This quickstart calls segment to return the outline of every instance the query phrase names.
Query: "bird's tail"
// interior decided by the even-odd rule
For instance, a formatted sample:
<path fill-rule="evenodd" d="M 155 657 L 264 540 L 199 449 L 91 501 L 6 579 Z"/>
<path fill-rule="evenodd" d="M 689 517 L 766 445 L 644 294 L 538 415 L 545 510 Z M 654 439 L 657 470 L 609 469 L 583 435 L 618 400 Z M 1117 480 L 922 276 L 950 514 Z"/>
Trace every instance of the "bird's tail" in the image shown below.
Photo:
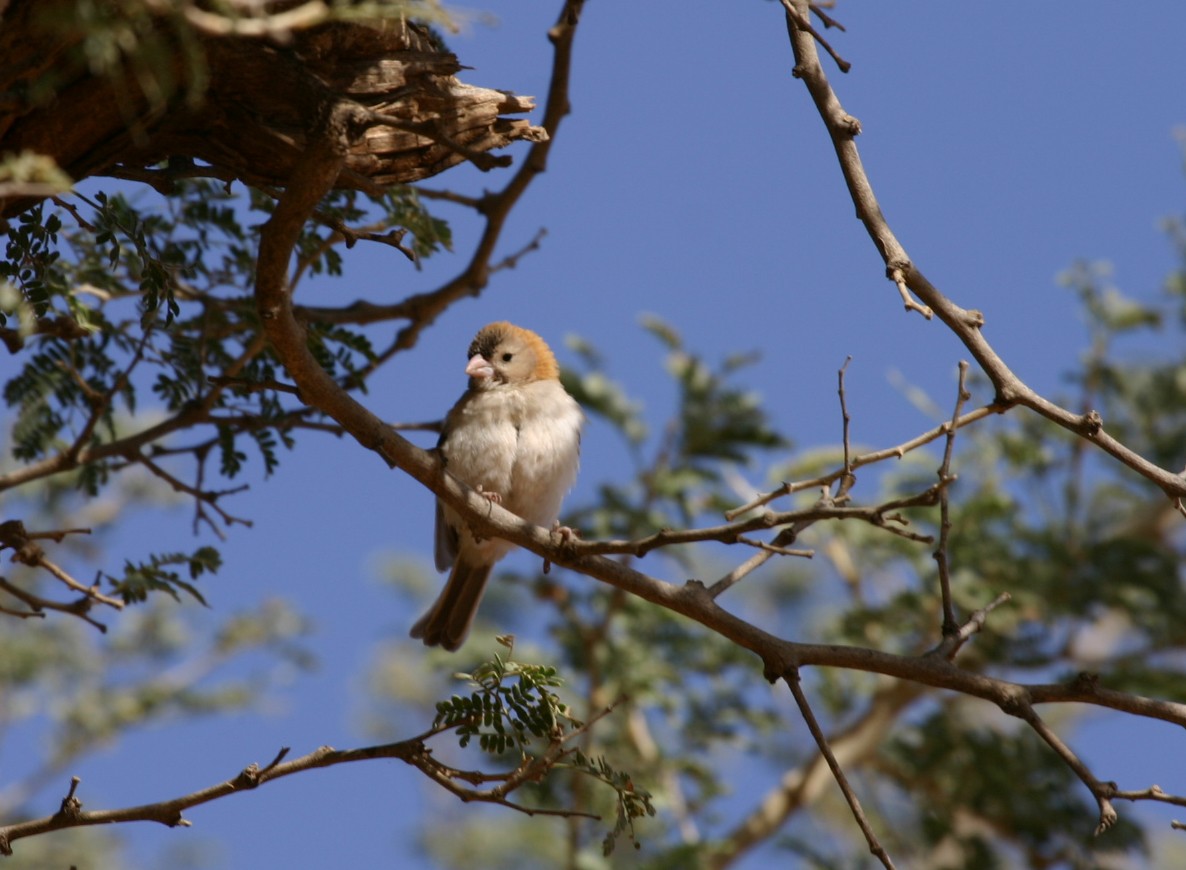
<path fill-rule="evenodd" d="M 413 627 L 410 633 L 413 638 L 420 639 L 428 646 L 441 646 L 450 651 L 458 649 L 465 639 L 473 622 L 493 566 L 485 563 L 470 564 L 459 558 L 454 565 L 444 588 L 430 609 Z"/>

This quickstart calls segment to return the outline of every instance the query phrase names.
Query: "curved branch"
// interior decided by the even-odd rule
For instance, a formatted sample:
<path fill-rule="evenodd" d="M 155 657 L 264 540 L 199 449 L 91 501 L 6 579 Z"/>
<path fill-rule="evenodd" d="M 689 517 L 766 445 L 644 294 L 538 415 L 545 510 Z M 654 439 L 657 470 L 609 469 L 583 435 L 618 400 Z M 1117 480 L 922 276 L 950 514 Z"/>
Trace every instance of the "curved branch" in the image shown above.
<path fill-rule="evenodd" d="M 1078 414 L 1061 407 L 1033 391 L 1008 366 L 983 336 L 984 317 L 982 312 L 963 309 L 941 293 L 912 262 L 884 216 L 863 165 L 854 140 L 862 128 L 858 120 L 844 111 L 821 66 L 812 32 L 800 25 L 807 20 L 807 0 L 783 0 L 795 63 L 793 74 L 802 79 L 829 133 L 852 200 L 859 217 L 886 264 L 887 276 L 899 286 L 908 309 L 920 310 L 929 317 L 932 311 L 963 343 L 994 386 L 998 411 L 1020 405 L 1093 443 L 1114 458 L 1152 482 L 1177 503 L 1186 495 L 1186 477 L 1155 465 L 1105 432 L 1098 412 Z M 913 290 L 924 305 L 915 304 L 908 293 Z"/>
<path fill-rule="evenodd" d="M 263 768 L 253 762 L 235 777 L 180 797 L 121 809 L 84 812 L 76 793 L 80 780 L 75 776 L 58 812 L 53 815 L 0 827 L 0 855 L 13 855 L 12 844 L 16 840 L 69 828 L 146 821 L 174 827 L 191 825 L 183 816 L 185 810 L 237 793 L 252 790 L 268 782 L 302 772 L 347 763 L 385 758 L 401 760 L 419 770 L 465 801 L 496 803 L 530 814 L 570 815 L 567 811 L 527 808 L 509 801 L 505 796 L 539 774 L 540 768 L 554 765 L 556 758 L 549 754 L 527 769 L 509 774 L 491 774 L 453 769 L 435 760 L 424 741 L 438 732 L 430 731 L 415 738 L 387 744 L 339 751 L 325 745 L 299 758 L 284 762 L 290 749 L 282 748 L 271 762 Z M 459 782 L 481 784 L 497 780 L 498 786 L 484 790 L 463 786 Z"/>

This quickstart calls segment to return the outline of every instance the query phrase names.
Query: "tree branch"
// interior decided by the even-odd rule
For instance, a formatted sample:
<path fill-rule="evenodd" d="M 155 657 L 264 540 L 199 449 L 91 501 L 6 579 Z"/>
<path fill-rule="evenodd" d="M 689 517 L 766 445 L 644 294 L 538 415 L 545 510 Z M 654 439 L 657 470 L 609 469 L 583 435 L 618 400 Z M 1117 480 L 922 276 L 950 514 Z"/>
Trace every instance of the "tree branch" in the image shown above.
<path fill-rule="evenodd" d="M 870 852 L 876 856 L 887 869 L 895 866 L 891 858 L 876 836 L 862 808 L 859 800 L 847 779 L 816 719 L 802 688 L 798 669 L 793 669 L 783 677 L 790 689 L 802 716 L 819 749 L 866 839 Z"/>
<path fill-rule="evenodd" d="M 751 813 L 719 840 L 708 859 L 709 870 L 725 870 L 752 849 L 768 840 L 792 815 L 818 800 L 831 780 L 831 772 L 822 754 L 817 754 L 808 761 L 784 773 L 778 785 L 767 793 Z M 867 708 L 851 723 L 828 738 L 828 742 L 838 763 L 845 765 L 860 765 L 877 753 L 883 745 L 887 731 L 905 709 L 925 693 L 918 685 L 894 681 L 875 692 Z"/>
<path fill-rule="evenodd" d="M 829 133 L 856 212 L 885 262 L 887 276 L 899 287 L 908 308 L 930 315 L 931 311 L 960 339 L 992 383 L 996 393 L 995 407 L 999 412 L 1015 406 L 1026 407 L 1059 426 L 1099 446 L 1102 450 L 1161 488 L 1176 503 L 1186 495 L 1186 477 L 1152 463 L 1104 432 L 1102 420 L 1094 410 L 1081 415 L 1063 408 L 1036 393 L 1014 374 L 983 336 L 984 315 L 979 311 L 965 310 L 943 295 L 917 268 L 889 226 L 874 193 L 854 141 L 861 128 L 859 121 L 844 111 L 819 62 L 814 33 L 800 24 L 807 19 L 807 0 L 782 0 L 795 63 L 793 74 L 802 79 Z M 924 304 L 913 303 L 909 291 L 915 292 Z"/>
<path fill-rule="evenodd" d="M 949 487 L 943 487 L 940 493 L 940 533 L 938 546 L 933 555 L 937 566 L 943 612 L 942 633 L 945 638 L 959 633 L 951 592 L 948 543 L 951 526 L 949 511 Z M 961 361 L 959 365 L 959 376 L 956 401 L 946 439 L 945 451 L 938 473 L 940 481 L 952 479 L 950 469 L 953 454 L 957 421 L 964 403 L 971 397 L 966 388 L 967 362 Z"/>
<path fill-rule="evenodd" d="M 761 495 L 747 503 L 725 512 L 725 518 L 731 520 L 747 512 L 758 508 L 787 495 L 809 489 L 827 487 L 844 477 L 845 472 L 843 468 L 812 479 L 784 483 L 775 490 Z M 849 461 L 850 471 L 892 458 L 898 458 L 948 434 L 952 429 L 953 421 L 947 421 L 936 427 L 899 445 L 855 456 Z M 994 405 L 990 405 L 965 414 L 954 421 L 956 429 L 962 428 L 1001 410 Z"/>
<path fill-rule="evenodd" d="M 511 802 L 505 796 L 524 784 L 538 778 L 539 766 L 525 765 L 510 774 L 492 774 L 454 769 L 437 761 L 425 743 L 426 739 L 444 729 L 436 729 L 412 739 L 380 745 L 344 750 L 324 746 L 301 757 L 285 762 L 289 749 L 283 747 L 271 762 L 263 768 L 253 762 L 233 778 L 179 797 L 120 809 L 85 812 L 76 794 L 80 780 L 75 776 L 58 812 L 53 815 L 0 827 L 0 855 L 13 855 L 12 843 L 20 839 L 69 828 L 146 821 L 173 827 L 191 825 L 182 815 L 186 810 L 233 794 L 252 790 L 269 782 L 309 770 L 331 767 L 340 764 L 384 758 L 401 760 L 419 770 L 466 802 L 483 802 L 499 804 L 530 814 L 568 815 L 567 811 L 529 808 Z M 496 780 L 500 785 L 487 790 L 464 787 L 459 782 L 478 784 Z M 556 757 L 547 755 L 546 766 L 554 765 Z"/>

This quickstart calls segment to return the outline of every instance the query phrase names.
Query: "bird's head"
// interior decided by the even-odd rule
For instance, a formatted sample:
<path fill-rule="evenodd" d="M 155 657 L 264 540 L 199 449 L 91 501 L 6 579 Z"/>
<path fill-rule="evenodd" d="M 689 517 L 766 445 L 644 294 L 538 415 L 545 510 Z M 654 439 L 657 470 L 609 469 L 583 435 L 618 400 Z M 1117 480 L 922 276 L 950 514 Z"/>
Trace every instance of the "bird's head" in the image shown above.
<path fill-rule="evenodd" d="M 465 373 L 469 375 L 471 388 L 486 389 L 505 384 L 520 384 L 540 380 L 559 379 L 559 368 L 552 351 L 537 333 L 500 320 L 483 327 L 475 337 L 469 348 Z"/>

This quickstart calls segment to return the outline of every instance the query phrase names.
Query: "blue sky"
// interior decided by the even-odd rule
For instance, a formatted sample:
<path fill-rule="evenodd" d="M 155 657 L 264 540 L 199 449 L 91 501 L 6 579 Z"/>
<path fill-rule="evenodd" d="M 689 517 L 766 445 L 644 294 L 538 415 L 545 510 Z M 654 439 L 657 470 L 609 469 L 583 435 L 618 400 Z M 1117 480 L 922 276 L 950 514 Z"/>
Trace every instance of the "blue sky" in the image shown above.
<path fill-rule="evenodd" d="M 933 425 L 896 384 L 916 384 L 948 407 L 963 350 L 942 325 L 905 312 L 849 202 L 828 138 L 802 84 L 790 76 L 792 60 L 779 5 L 755 0 L 726 6 L 650 1 L 588 4 L 576 44 L 572 102 L 545 175 L 535 182 L 505 229 L 503 253 L 519 248 L 545 226 L 543 248 L 495 277 L 480 299 L 459 304 L 372 388 L 368 406 L 387 420 L 439 418 L 464 387 L 464 349 L 478 326 L 507 318 L 544 334 L 567 363 L 563 338 L 576 333 L 608 352 L 610 374 L 643 399 L 656 422 L 670 404 L 658 344 L 637 325 L 642 312 L 663 316 L 709 359 L 758 348 L 763 358 L 744 375 L 800 449 L 837 442 L 836 371 L 849 354 L 848 400 L 857 443 L 880 447 L 898 443 Z M 1157 220 L 1184 211 L 1182 154 L 1172 132 L 1186 123 L 1186 4 L 1162 1 L 1125 11 L 1115 4 L 843 2 L 835 14 L 849 29 L 827 37 L 854 68 L 846 75 L 825 64 L 842 103 L 864 126 L 857 144 L 889 222 L 922 271 L 957 303 L 986 312 L 985 336 L 1020 376 L 1041 393 L 1058 393 L 1087 340 L 1074 298 L 1054 279 L 1078 257 L 1111 261 L 1118 285 L 1133 295 L 1152 296 L 1175 263 Z M 376 642 L 406 632 L 425 602 L 408 607 L 379 582 L 379 566 L 391 555 L 429 560 L 432 507 L 429 495 L 347 440 L 307 438 L 276 474 L 228 506 L 256 527 L 231 530 L 224 571 L 205 588 L 220 613 L 283 594 L 316 617 L 310 643 L 322 665 L 272 693 L 260 713 L 137 734 L 79 767 L 94 807 L 140 803 L 186 792 L 232 775 L 250 761 L 267 762 L 278 747 L 359 746 L 363 682 Z M 398 764 L 370 764 L 306 774 L 189 813 L 197 833 L 218 838 L 224 868 L 426 865 L 413 849 L 420 812 L 443 804 L 415 772 Z M 559 4 L 491 1 L 463 33 L 449 38 L 471 83 L 544 97 L 551 56 L 545 35 Z M 392 299 L 432 288 L 461 269 L 475 228 L 445 209 L 453 219 L 459 257 L 438 257 L 417 273 L 392 251 L 361 247 L 346 253 L 346 278 L 302 289 L 309 297 Z M 1163 765 L 1170 727 L 1142 724 L 1136 749 L 1120 749 L 1108 727 L 1088 729 L 1101 778 L 1186 792 L 1186 781 Z M 620 446 L 595 425 L 585 439 L 584 465 L 574 500 L 627 469 Z M 169 521 L 154 518 L 124 533 L 133 542 L 149 528 L 159 549 L 193 548 L 186 512 Z M 124 830 L 145 860 L 193 834 L 141 826 Z M 503 183 L 500 178 L 462 168 L 426 183 L 474 192 Z M 44 798 L 48 813 L 62 796 L 56 789 Z"/>

